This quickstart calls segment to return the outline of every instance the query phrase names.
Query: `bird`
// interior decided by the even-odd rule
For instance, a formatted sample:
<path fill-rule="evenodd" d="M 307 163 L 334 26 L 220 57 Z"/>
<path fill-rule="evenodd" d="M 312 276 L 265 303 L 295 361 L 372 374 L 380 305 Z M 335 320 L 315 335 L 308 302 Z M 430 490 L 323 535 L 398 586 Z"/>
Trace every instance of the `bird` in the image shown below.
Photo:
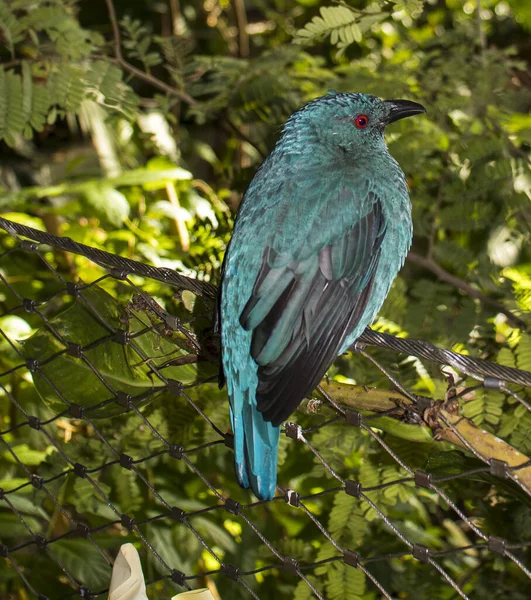
<path fill-rule="evenodd" d="M 251 489 L 260 500 L 269 500 L 275 496 L 280 427 L 321 380 L 337 356 L 346 351 L 374 319 L 406 257 L 412 241 L 411 202 L 404 172 L 389 152 L 384 137 L 385 126 L 401 119 L 426 112 L 422 105 L 408 100 L 383 100 L 370 94 L 330 91 L 325 95 L 312 100 L 289 117 L 272 152 L 260 165 L 243 197 L 224 257 L 215 320 L 221 339 L 220 385 L 227 384 L 234 441 L 235 471 L 240 486 Z"/>

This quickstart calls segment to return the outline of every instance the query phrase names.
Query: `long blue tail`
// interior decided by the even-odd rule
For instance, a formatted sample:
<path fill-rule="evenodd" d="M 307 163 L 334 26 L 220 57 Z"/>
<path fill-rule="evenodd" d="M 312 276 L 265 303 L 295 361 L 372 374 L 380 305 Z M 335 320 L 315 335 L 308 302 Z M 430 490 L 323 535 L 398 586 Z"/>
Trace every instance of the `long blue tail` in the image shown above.
<path fill-rule="evenodd" d="M 261 414 L 257 409 L 255 400 L 250 398 L 250 390 L 240 390 L 234 385 L 231 406 L 231 419 L 234 436 L 235 468 L 238 480 L 241 486 L 245 488 L 251 487 L 254 493 L 259 499 L 266 500 L 272 499 L 275 493 L 276 485 L 278 450 L 280 427 L 275 427 L 270 422 L 265 422 Z"/>

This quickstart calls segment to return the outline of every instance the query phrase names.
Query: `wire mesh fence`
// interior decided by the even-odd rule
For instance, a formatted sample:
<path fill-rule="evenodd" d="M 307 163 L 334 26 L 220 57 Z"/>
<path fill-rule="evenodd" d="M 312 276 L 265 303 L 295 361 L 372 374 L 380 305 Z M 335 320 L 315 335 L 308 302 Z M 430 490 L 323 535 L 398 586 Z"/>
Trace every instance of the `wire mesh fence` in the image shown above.
<path fill-rule="evenodd" d="M 149 598 L 166 598 L 182 590 L 207 585 L 217 598 L 499 598 L 531 598 L 529 503 L 531 492 L 531 464 L 521 447 L 495 436 L 490 427 L 478 427 L 462 412 L 462 402 L 501 397 L 524 417 L 531 412 L 526 390 L 531 386 L 531 373 L 433 347 L 429 344 L 366 330 L 354 353 L 388 384 L 376 390 L 327 380 L 282 429 L 278 495 L 270 502 L 252 502 L 252 496 L 231 483 L 232 446 L 226 397 L 217 388 L 218 342 L 208 325 L 215 287 L 165 269 L 155 268 L 0 218 L 0 349 L 0 451 L 4 461 L 0 481 L 0 554 L 3 563 L 0 590 L 25 590 L 12 598 L 106 598 L 113 560 L 121 544 L 131 540 L 142 554 Z M 401 355 L 447 367 L 442 397 L 425 398 L 403 383 L 394 365 Z M 62 266 L 61 252 L 83 256 L 75 276 Z M 508 529 L 504 513 L 518 514 Z M 298 471 L 312 474 L 300 487 Z M 98 271 L 83 268 L 90 261 L 99 265 Z"/>

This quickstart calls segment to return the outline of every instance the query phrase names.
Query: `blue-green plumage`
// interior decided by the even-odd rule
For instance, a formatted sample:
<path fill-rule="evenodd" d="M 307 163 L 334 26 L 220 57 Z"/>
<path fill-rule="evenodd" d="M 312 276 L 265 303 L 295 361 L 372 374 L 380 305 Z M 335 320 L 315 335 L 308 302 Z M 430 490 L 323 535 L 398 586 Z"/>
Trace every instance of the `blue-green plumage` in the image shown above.
<path fill-rule="evenodd" d="M 269 499 L 275 494 L 279 425 L 294 411 L 303 398 L 315 388 L 337 355 L 349 347 L 376 316 L 409 249 L 412 233 L 411 210 L 407 186 L 403 172 L 387 150 L 383 132 L 387 123 L 424 111 L 420 105 L 406 101 L 382 101 L 373 96 L 350 93 L 332 93 L 309 103 L 289 118 L 278 144 L 257 172 L 244 197 L 224 263 L 220 300 L 222 363 L 230 400 L 237 476 L 242 487 L 251 487 L 258 498 Z"/>

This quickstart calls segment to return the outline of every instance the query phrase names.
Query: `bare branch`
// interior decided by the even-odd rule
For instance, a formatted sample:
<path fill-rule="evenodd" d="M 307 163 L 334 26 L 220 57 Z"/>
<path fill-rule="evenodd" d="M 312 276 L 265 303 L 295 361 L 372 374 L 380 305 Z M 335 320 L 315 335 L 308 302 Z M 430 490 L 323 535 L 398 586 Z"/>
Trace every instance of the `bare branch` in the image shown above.
<path fill-rule="evenodd" d="M 116 58 L 120 61 L 122 60 L 121 45 L 121 41 L 118 23 L 114 6 L 112 0 L 106 0 L 107 9 L 113 32 L 114 52 Z"/>

